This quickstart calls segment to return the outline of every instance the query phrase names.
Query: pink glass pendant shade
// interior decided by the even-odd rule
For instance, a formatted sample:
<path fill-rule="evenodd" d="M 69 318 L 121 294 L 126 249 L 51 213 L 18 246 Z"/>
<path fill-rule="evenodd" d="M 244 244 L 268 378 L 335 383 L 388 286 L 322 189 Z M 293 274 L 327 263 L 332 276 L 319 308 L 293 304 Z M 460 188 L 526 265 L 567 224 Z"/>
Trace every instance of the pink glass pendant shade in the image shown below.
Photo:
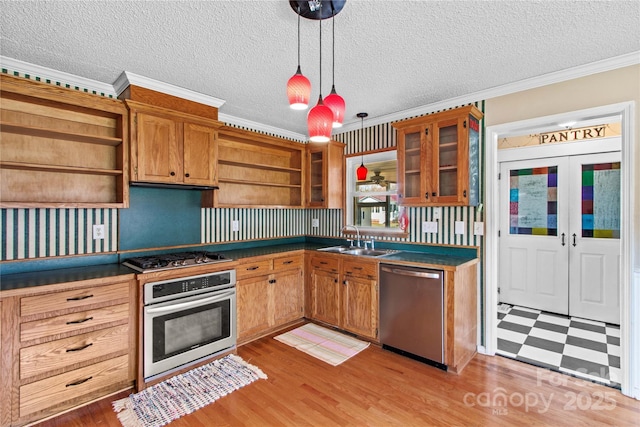
<path fill-rule="evenodd" d="M 321 95 L 318 100 L 318 104 L 309 111 L 308 116 L 308 129 L 310 142 L 328 142 L 331 137 L 331 133 L 333 118 L 333 113 L 331 109 L 324 104 Z"/>
<path fill-rule="evenodd" d="M 297 71 L 288 81 L 287 86 L 287 95 L 289 100 L 290 108 L 296 110 L 303 110 L 308 108 L 309 101 L 311 90 L 311 86 L 310 82 L 301 72 L 300 66 L 298 66 Z"/>
<path fill-rule="evenodd" d="M 333 113 L 333 120 L 332 127 L 337 128 L 342 127 L 344 118 L 345 108 L 345 102 L 343 98 L 336 92 L 334 84 L 331 92 L 324 100 L 325 105 L 331 109 Z"/>

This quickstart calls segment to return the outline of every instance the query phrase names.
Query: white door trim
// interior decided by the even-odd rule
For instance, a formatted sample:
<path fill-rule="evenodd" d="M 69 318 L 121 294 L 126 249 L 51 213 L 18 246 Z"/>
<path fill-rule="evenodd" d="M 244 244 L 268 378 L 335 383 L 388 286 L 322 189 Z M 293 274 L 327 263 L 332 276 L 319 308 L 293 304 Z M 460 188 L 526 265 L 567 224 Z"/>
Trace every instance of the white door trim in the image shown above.
<path fill-rule="evenodd" d="M 635 125 L 634 121 L 635 107 L 634 101 L 615 104 L 487 127 L 486 131 L 485 164 L 486 177 L 485 200 L 487 211 L 485 217 L 486 229 L 484 258 L 485 272 L 484 318 L 485 326 L 485 341 L 483 350 L 490 355 L 494 355 L 497 348 L 497 309 L 499 204 L 498 189 L 498 138 L 518 133 L 557 130 L 562 128 L 557 124 L 572 121 L 586 121 L 591 119 L 617 116 L 621 119 L 623 169 L 621 196 L 621 285 L 620 291 L 621 311 L 621 392 L 626 395 L 640 400 L 640 342 L 635 337 L 640 336 L 640 292 L 632 292 L 633 268 L 633 252 L 640 249 L 633 241 L 635 234 L 633 218 L 640 214 L 635 212 L 633 185 L 635 164 L 634 149 Z"/>

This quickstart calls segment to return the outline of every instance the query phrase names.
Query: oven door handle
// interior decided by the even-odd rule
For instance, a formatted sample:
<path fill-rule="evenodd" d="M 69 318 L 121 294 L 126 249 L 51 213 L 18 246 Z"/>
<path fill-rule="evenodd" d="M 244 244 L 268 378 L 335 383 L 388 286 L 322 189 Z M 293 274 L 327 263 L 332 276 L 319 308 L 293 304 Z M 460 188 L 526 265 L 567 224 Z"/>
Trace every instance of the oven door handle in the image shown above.
<path fill-rule="evenodd" d="M 170 311 L 174 311 L 178 309 L 190 308 L 202 305 L 207 303 L 220 301 L 226 299 L 231 296 L 235 294 L 235 290 L 231 291 L 205 298 L 182 303 L 173 304 L 167 306 L 146 308 L 146 312 L 150 314 L 155 313 L 161 313 Z"/>

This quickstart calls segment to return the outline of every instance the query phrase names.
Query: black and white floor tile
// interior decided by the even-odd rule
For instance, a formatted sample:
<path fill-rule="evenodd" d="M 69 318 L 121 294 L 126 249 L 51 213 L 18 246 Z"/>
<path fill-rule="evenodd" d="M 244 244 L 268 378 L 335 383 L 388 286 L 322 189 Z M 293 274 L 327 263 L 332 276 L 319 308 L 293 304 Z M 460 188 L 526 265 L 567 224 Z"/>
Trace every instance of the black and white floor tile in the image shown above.
<path fill-rule="evenodd" d="M 498 310 L 498 354 L 521 361 L 620 389 L 620 326 L 580 318 L 564 316 L 524 307 L 501 304 Z"/>

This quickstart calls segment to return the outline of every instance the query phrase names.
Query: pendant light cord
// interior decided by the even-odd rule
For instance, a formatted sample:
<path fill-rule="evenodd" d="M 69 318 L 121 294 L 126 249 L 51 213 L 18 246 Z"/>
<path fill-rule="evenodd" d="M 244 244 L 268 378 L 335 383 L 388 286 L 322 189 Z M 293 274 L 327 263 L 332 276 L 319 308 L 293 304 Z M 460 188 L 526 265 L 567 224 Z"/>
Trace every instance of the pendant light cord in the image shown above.
<path fill-rule="evenodd" d="M 319 12 L 320 16 L 319 23 L 319 39 L 320 37 L 319 44 L 319 57 L 320 61 L 319 68 L 319 89 L 320 99 L 322 99 L 321 90 L 322 92 L 322 1 L 320 1 L 320 5 Z"/>
<path fill-rule="evenodd" d="M 332 85 L 335 86 L 335 10 L 333 6 L 333 2 L 331 3 L 332 7 L 332 60 Z"/>
<path fill-rule="evenodd" d="M 300 70 L 300 6 L 298 5 L 297 13 L 298 15 L 298 70 Z"/>

